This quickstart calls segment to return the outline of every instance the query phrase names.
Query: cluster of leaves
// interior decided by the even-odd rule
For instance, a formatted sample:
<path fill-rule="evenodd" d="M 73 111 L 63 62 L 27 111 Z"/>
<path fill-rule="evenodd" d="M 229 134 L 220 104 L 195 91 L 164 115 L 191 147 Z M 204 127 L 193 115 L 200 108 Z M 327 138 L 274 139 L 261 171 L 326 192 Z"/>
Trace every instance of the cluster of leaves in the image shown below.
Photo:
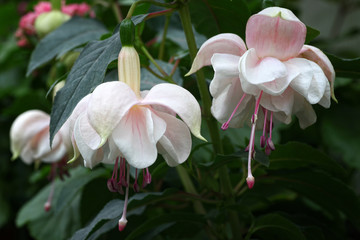
<path fill-rule="evenodd" d="M 247 239 L 335 239 L 358 238 L 360 230 L 360 206 L 358 177 L 360 168 L 359 139 L 354 133 L 360 132 L 357 121 L 360 108 L 359 59 L 346 60 L 334 55 L 328 55 L 336 70 L 336 93 L 339 103 L 327 110 L 317 108 L 318 122 L 303 132 L 295 122 L 289 126 L 278 126 L 274 131 L 275 150 L 269 158 L 258 149 L 254 169 L 257 184 L 249 191 L 245 183 L 247 154 L 242 149 L 247 145 L 249 129 L 231 129 L 221 134 L 225 151 L 225 155 L 214 155 L 211 143 L 203 143 L 194 139 L 192 152 L 188 161 L 176 169 L 168 167 L 160 157 L 151 168 L 153 183 L 140 193 L 131 195 L 129 206 L 128 224 L 124 231 L 119 233 L 116 226 L 121 215 L 123 202 L 119 194 L 110 193 L 106 187 L 106 180 L 110 175 L 110 167 L 100 166 L 90 171 L 77 165 L 70 171 L 71 177 L 64 181 L 56 180 L 53 208 L 49 213 L 42 210 L 50 189 L 45 179 L 50 169 L 46 166 L 36 170 L 23 164 L 19 161 L 10 163 L 8 131 L 13 119 L 25 110 L 37 108 L 50 112 L 50 102 L 45 99 L 46 92 L 55 81 L 66 79 L 67 83 L 57 96 L 52 107 L 51 130 L 52 135 L 59 129 L 79 100 L 103 81 L 116 81 L 115 61 L 121 46 L 115 18 L 109 19 L 109 8 L 99 9 L 98 20 L 74 18 L 64 24 L 41 40 L 33 51 L 17 49 L 13 37 L 9 35 L 0 48 L 0 84 L 2 151 L 0 190 L 0 222 L 1 232 L 20 239 L 113 239 L 121 237 L 128 239 L 231 239 L 241 236 Z M 141 56 L 142 89 L 148 89 L 156 84 L 170 79 L 198 96 L 195 77 L 183 77 L 191 63 L 180 19 L 176 11 L 166 16 L 147 19 L 149 13 L 164 10 L 147 2 L 137 6 L 133 19 L 140 37 L 137 41 L 137 47 Z M 222 32 L 232 32 L 244 37 L 246 23 L 249 16 L 266 6 L 273 5 L 274 1 L 216 0 L 177 1 L 189 7 L 198 47 L 208 38 Z M 60 57 L 73 50 L 81 52 L 72 69 L 59 68 Z M 228 170 L 227 175 L 233 188 L 233 195 L 225 194 L 219 182 L 223 173 L 218 170 L 225 166 Z M 7 13 L 15 10 L 16 4 L 11 2 L 1 9 L 0 16 L 8 16 L 16 27 L 17 19 Z M 156 62 L 166 75 L 150 62 L 142 50 L 145 45 L 152 56 L 158 56 Z M 311 41 L 320 33 L 308 26 L 307 42 Z M 132 1 L 118 1 L 124 14 Z M 212 76 L 212 71 L 209 67 L 204 71 L 209 80 Z M 180 178 L 182 170 L 188 173 L 188 179 Z M 232 224 L 238 224 L 238 234 L 232 231 Z M 204 123 L 202 131 L 206 138 L 209 133 Z M 317 43 L 326 46 L 327 40 L 323 39 Z M 16 233 L 13 221 L 21 231 Z M 10 29 L 2 26 L 1 33 Z M 55 67 L 55 76 L 50 75 Z M 287 7 L 285 2 L 279 6 Z"/>

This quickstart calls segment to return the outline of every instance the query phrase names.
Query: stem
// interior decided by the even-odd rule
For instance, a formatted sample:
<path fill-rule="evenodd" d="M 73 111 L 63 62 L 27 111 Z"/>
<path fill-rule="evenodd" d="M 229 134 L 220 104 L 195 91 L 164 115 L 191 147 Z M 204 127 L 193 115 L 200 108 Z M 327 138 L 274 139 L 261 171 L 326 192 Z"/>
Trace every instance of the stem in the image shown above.
<path fill-rule="evenodd" d="M 174 9 L 178 7 L 177 3 L 163 3 L 150 0 L 141 0 L 132 4 L 127 14 L 126 18 L 131 18 L 133 13 L 138 5 L 144 3 L 149 3 L 156 6 L 160 6 L 161 7 Z"/>
<path fill-rule="evenodd" d="M 117 1 L 113 1 L 112 6 L 113 11 L 115 15 L 117 21 L 120 22 L 123 20 L 123 16 L 122 16 L 119 4 L 118 5 Z"/>
<path fill-rule="evenodd" d="M 61 0 L 51 0 L 51 6 L 52 10 L 61 10 Z"/>
<path fill-rule="evenodd" d="M 167 16 L 166 14 L 165 26 L 164 24 L 164 29 L 162 37 L 162 40 L 159 48 L 158 59 L 162 60 L 163 58 L 165 47 L 166 37 L 169 24 L 171 16 L 169 13 Z"/>
<path fill-rule="evenodd" d="M 176 168 L 177 171 L 179 175 L 181 181 L 184 187 L 186 192 L 197 196 L 198 195 L 199 195 L 190 178 L 186 170 L 183 166 L 179 165 Z M 193 200 L 194 206 L 194 210 L 195 208 L 196 213 L 202 214 L 206 214 L 206 212 L 203 206 L 199 200 L 195 200 L 194 202 Z"/>
<path fill-rule="evenodd" d="M 223 150 L 220 137 L 218 124 L 217 124 L 216 120 L 212 117 L 210 108 L 211 106 L 211 100 L 208 89 L 203 72 L 199 69 L 196 73 L 197 82 L 199 90 L 203 105 L 203 115 L 206 120 L 215 153 L 219 154 L 223 153 Z M 191 22 L 190 14 L 188 6 L 185 2 L 179 9 L 179 13 L 183 28 L 186 38 L 189 50 L 189 54 L 193 62 L 197 52 L 197 48 Z M 228 173 L 228 170 L 226 166 L 224 166 L 219 169 L 220 179 L 220 183 L 222 187 L 222 191 L 228 199 L 227 202 L 229 204 L 234 204 L 235 202 L 233 191 Z M 242 239 L 240 224 L 236 211 L 229 211 L 229 220 L 232 230 L 234 239 Z"/>

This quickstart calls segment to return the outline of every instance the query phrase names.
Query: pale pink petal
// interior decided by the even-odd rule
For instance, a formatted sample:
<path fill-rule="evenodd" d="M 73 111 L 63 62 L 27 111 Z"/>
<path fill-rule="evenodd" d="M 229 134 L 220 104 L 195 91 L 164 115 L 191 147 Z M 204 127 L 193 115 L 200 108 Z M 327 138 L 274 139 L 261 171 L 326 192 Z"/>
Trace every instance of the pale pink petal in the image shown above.
<path fill-rule="evenodd" d="M 13 159 L 19 156 L 22 150 L 29 142 L 33 137 L 44 129 L 49 127 L 50 118 L 48 114 L 39 110 L 30 110 L 25 112 L 18 116 L 12 125 L 10 131 L 11 150 L 13 154 Z"/>
<path fill-rule="evenodd" d="M 308 103 L 304 97 L 297 93 L 294 94 L 295 100 L 293 110 L 293 112 L 297 117 L 299 120 L 300 127 L 303 129 L 315 123 L 317 119 L 317 117 L 310 103 Z"/>
<path fill-rule="evenodd" d="M 289 60 L 285 63 L 289 71 L 294 72 L 298 72 L 298 75 L 294 74 L 296 77 L 292 80 L 290 85 L 292 89 L 304 96 L 311 104 L 315 104 L 319 102 L 323 98 L 326 88 L 328 81 L 326 77 L 320 67 L 315 63 L 311 61 L 301 58 L 294 58 Z"/>
<path fill-rule="evenodd" d="M 153 114 L 149 108 L 137 106 L 131 109 L 121 120 L 113 132 L 112 136 L 115 143 L 129 164 L 134 167 L 141 169 L 146 168 L 153 164 L 157 157 L 157 150 L 156 145 L 159 139 L 164 133 L 166 129 L 166 123 L 161 119 Z"/>
<path fill-rule="evenodd" d="M 184 162 L 190 154 L 192 141 L 190 132 L 187 126 L 184 122 L 180 120 L 175 117 L 165 113 L 157 112 L 155 113 L 166 122 L 166 130 L 164 135 L 160 139 L 157 145 L 157 148 L 159 152 L 163 157 L 169 166 L 173 167 Z"/>
<path fill-rule="evenodd" d="M 247 93 L 256 96 L 260 90 L 261 90 L 272 95 L 280 95 L 289 85 L 290 81 L 286 67 L 282 62 L 275 58 L 267 57 L 262 59 L 258 58 L 257 54 L 255 49 L 250 49 L 241 57 L 239 67 L 240 74 L 240 78 L 243 90 Z"/>
<path fill-rule="evenodd" d="M 214 77 L 211 82 L 210 85 L 210 92 L 213 97 L 217 97 L 227 85 L 231 84 L 233 78 L 238 78 L 239 76 L 239 70 L 238 68 L 240 57 L 235 55 L 227 54 L 221 54 L 215 53 L 211 59 L 211 63 L 213 67 L 214 71 Z"/>
<path fill-rule="evenodd" d="M 78 131 L 76 134 L 81 134 L 81 138 L 82 138 L 84 143 L 93 150 L 95 150 L 99 148 L 101 142 L 101 138 L 91 125 L 88 120 L 86 113 L 83 113 L 83 114 L 79 116 L 77 121 L 76 122 L 76 127 Z"/>
<path fill-rule="evenodd" d="M 197 101 L 191 93 L 185 89 L 179 86 L 172 84 L 165 83 L 163 84 L 159 84 L 155 86 L 150 90 L 146 96 L 141 102 L 141 104 L 146 105 L 159 105 L 167 107 L 178 114 L 187 125 L 194 136 L 200 139 L 205 140 L 201 135 L 200 131 L 201 125 L 201 114 L 200 107 Z"/>
<path fill-rule="evenodd" d="M 294 92 L 291 88 L 287 88 L 282 94 L 278 96 L 271 96 L 271 100 L 273 104 L 277 110 L 285 113 L 285 115 L 291 115 L 294 102 Z"/>
<path fill-rule="evenodd" d="M 305 42 L 306 32 L 306 26 L 295 17 L 289 10 L 280 8 L 272 8 L 264 12 L 254 15 L 248 20 L 246 28 L 246 41 L 248 48 L 255 48 L 257 53 L 260 58 L 267 57 L 274 57 L 283 61 L 293 57 L 297 56 Z"/>
<path fill-rule="evenodd" d="M 80 124 L 81 126 L 82 120 L 80 119 L 86 119 L 86 113 L 83 113 L 78 119 L 75 124 L 74 131 L 74 138 L 76 142 L 76 145 L 82 156 L 84 160 L 84 165 L 87 167 L 91 168 L 93 167 L 100 162 L 103 158 L 103 150 L 104 149 L 100 148 L 96 150 L 91 149 L 86 142 L 89 139 L 84 139 L 84 137 L 83 132 L 82 133 Z"/>
<path fill-rule="evenodd" d="M 189 75 L 195 72 L 204 66 L 211 64 L 211 59 L 214 53 L 225 53 L 240 56 L 246 51 L 246 46 L 243 40 L 238 36 L 234 34 L 228 33 L 222 33 L 224 34 L 219 34 L 209 39 L 202 45 L 197 54 L 193 62 L 191 69 L 187 75 Z"/>
<path fill-rule="evenodd" d="M 330 83 L 331 91 L 331 95 L 335 101 L 334 88 L 335 72 L 333 66 L 327 56 L 319 49 L 315 47 L 308 45 L 304 45 L 300 53 L 297 57 L 300 58 L 305 58 L 316 63 L 316 64 L 320 66 L 327 78 Z"/>
<path fill-rule="evenodd" d="M 92 126 L 101 137 L 101 145 L 105 143 L 107 138 L 109 136 L 125 114 L 126 114 L 131 107 L 138 103 L 138 99 L 133 91 L 129 86 L 121 82 L 116 81 L 112 82 L 108 82 L 101 84 L 97 87 L 91 95 L 88 105 L 87 112 L 88 120 Z"/>
<path fill-rule="evenodd" d="M 211 109 L 212 114 L 221 124 L 227 121 L 236 107 L 242 97 L 244 93 L 241 87 L 240 80 L 237 76 L 237 78 L 232 78 L 230 83 L 225 87 L 223 89 L 219 90 L 217 96 L 213 98 Z M 228 126 L 234 128 L 242 127 L 247 120 L 251 118 L 251 115 L 253 110 L 248 107 L 253 105 L 249 102 L 254 99 L 251 95 L 247 95 L 243 100 L 239 106 L 237 110 L 233 116 Z"/>

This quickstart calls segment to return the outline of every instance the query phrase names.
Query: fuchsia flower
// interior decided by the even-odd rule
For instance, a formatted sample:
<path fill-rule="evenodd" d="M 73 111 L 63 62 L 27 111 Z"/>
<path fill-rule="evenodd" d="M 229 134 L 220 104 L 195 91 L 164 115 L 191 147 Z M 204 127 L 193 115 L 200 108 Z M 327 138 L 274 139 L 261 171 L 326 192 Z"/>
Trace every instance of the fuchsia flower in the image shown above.
<path fill-rule="evenodd" d="M 325 54 L 315 47 L 304 45 L 306 34 L 306 27 L 290 10 L 277 7 L 270 7 L 254 15 L 248 20 L 246 28 L 246 45 L 240 37 L 234 34 L 220 34 L 209 39 L 201 47 L 188 74 L 192 73 L 206 65 L 212 65 L 215 72 L 214 77 L 210 85 L 210 92 L 213 97 L 212 113 L 217 120 L 224 123 L 221 128 L 225 130 L 229 127 L 242 127 L 247 121 L 252 127 L 248 149 L 249 153 L 248 162 L 248 173 L 247 182 L 250 189 L 254 186 L 254 179 L 251 172 L 251 160 L 254 156 L 254 147 L 255 127 L 263 128 L 263 135 L 260 140 L 260 146 L 265 148 L 265 153 L 270 154 L 275 148 L 272 139 L 273 121 L 283 122 L 287 124 L 291 122 L 293 113 L 298 117 L 302 129 L 316 122 L 316 115 L 311 105 L 317 103 L 326 108 L 330 107 L 330 97 L 333 93 L 333 86 L 335 75 L 333 67 Z M 259 118 L 263 124 L 256 123 Z M 252 115 L 251 110 L 255 109 Z"/>
<path fill-rule="evenodd" d="M 13 154 L 12 160 L 15 159 L 20 156 L 20 157 L 26 164 L 30 164 L 36 161 L 40 161 L 46 163 L 50 163 L 52 166 L 49 178 L 52 182 L 52 188 L 48 200 L 44 206 L 46 211 L 50 210 L 54 187 L 54 180 L 57 174 L 62 179 L 64 175 L 68 175 L 67 169 L 65 167 L 67 160 L 69 151 L 71 148 L 71 144 L 68 140 L 68 126 L 66 123 L 55 136 L 53 142 L 52 148 L 50 147 L 49 134 L 49 130 L 50 116 L 46 113 L 39 110 L 29 110 L 18 116 L 12 125 L 10 131 L 11 150 Z"/>
<path fill-rule="evenodd" d="M 198 102 L 186 89 L 173 84 L 158 84 L 148 91 L 140 92 L 140 66 L 139 57 L 135 49 L 129 46 L 123 46 L 118 59 L 119 81 L 103 83 L 96 87 L 94 91 L 79 102 L 68 120 L 69 124 L 74 127 L 73 134 L 74 144 L 84 159 L 84 165 L 91 168 L 100 162 L 107 163 L 115 163 L 112 179 L 107 182 L 110 191 L 123 193 L 122 186 L 126 187 L 126 194 L 123 215 L 119 222 L 119 229 L 122 230 L 126 224 L 126 211 L 129 183 L 129 166 L 139 169 L 143 169 L 143 186 L 151 182 L 151 177 L 148 167 L 154 163 L 160 152 L 169 166 L 175 166 L 185 161 L 189 156 L 191 149 L 191 136 L 190 131 L 197 137 L 204 140 L 200 133 L 201 114 Z M 135 175 L 134 190 L 138 192 L 137 175 Z M 177 119 L 176 114 L 183 120 Z M 119 176 L 117 173 L 120 165 Z"/>
<path fill-rule="evenodd" d="M 44 1 L 40 2 L 36 5 L 34 7 L 34 12 L 39 15 L 40 14 L 46 12 L 50 12 L 52 9 L 51 3 L 49 2 L 42 2 Z"/>

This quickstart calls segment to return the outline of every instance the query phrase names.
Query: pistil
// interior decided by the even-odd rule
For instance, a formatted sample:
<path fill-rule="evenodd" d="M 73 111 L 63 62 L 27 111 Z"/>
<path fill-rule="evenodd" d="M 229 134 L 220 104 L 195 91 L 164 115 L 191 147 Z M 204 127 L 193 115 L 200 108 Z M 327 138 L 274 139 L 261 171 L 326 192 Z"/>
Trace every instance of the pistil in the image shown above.
<path fill-rule="evenodd" d="M 261 91 L 259 96 L 256 102 L 255 110 L 251 120 L 252 124 L 250 139 L 249 145 L 248 164 L 248 175 L 246 179 L 248 186 L 250 189 L 254 186 L 255 180 L 252 174 L 251 169 L 251 159 L 255 157 L 254 144 L 255 132 L 256 124 L 258 116 L 257 116 L 259 108 L 260 102 L 262 95 L 263 91 Z"/>
<path fill-rule="evenodd" d="M 119 231 L 123 231 L 126 226 L 127 222 L 128 222 L 126 218 L 127 209 L 128 201 L 129 189 L 129 185 L 127 185 L 126 188 L 125 198 L 123 211 L 122 216 L 118 223 Z M 130 172 L 130 166 L 131 165 L 127 164 L 127 182 L 129 182 Z"/>

